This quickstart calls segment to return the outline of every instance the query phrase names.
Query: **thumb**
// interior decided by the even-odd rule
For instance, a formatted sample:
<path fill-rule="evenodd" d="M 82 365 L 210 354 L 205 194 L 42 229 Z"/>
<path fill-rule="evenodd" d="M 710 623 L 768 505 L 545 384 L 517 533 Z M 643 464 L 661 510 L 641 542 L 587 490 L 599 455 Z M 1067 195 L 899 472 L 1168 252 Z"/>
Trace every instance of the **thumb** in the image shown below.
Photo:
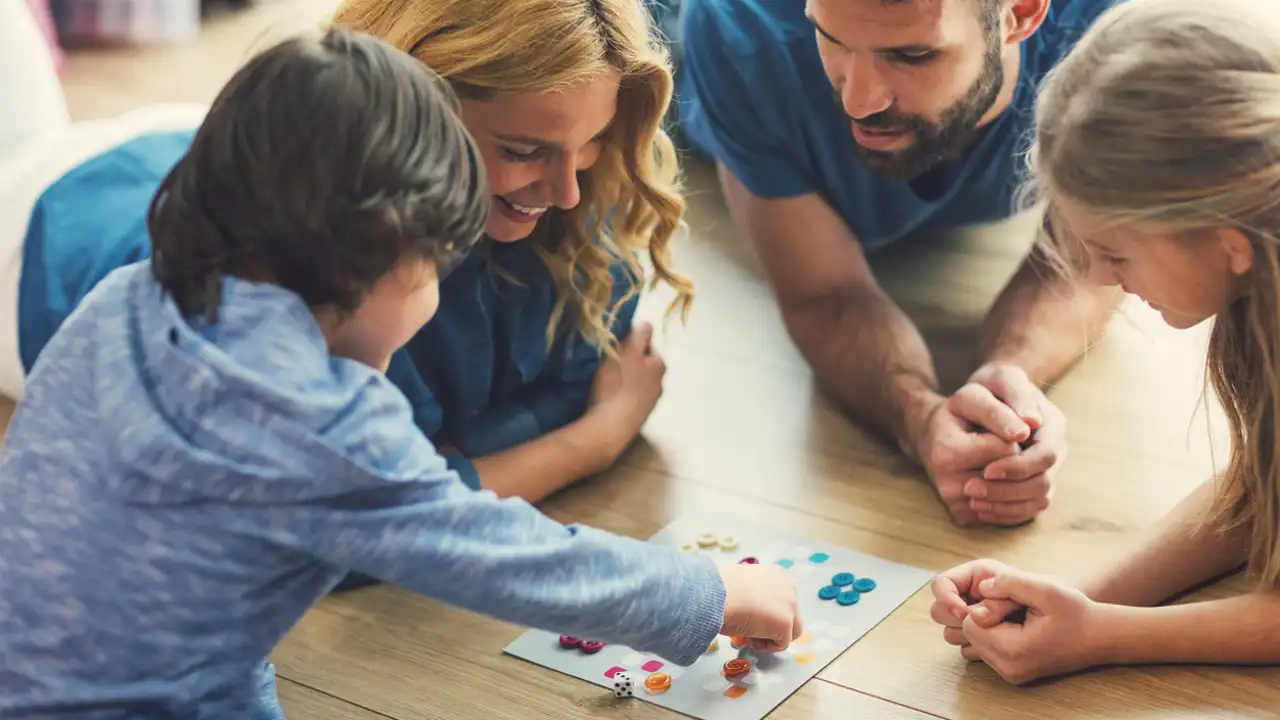
<path fill-rule="evenodd" d="M 987 598 L 969 609 L 969 614 L 973 616 L 975 623 L 983 627 L 992 627 L 1001 623 L 1025 607 L 1014 600 Z"/>
<path fill-rule="evenodd" d="M 636 352 L 644 353 L 649 350 L 651 343 L 653 331 L 653 325 L 647 322 L 641 322 L 636 325 L 626 341 L 629 348 Z"/>
<path fill-rule="evenodd" d="M 1007 569 L 981 582 L 978 587 L 984 598 L 991 600 L 1010 600 L 1028 607 L 1042 607 L 1053 602 L 1058 596 L 1057 588 L 1052 582 L 1019 570 Z"/>

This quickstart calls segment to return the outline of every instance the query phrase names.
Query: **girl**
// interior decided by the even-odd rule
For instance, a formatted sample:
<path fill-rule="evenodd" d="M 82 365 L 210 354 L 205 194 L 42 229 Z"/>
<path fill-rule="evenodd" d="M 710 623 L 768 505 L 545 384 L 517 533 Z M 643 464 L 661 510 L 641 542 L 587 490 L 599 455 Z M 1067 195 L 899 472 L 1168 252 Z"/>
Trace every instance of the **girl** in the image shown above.
<path fill-rule="evenodd" d="M 677 188 L 675 154 L 659 126 L 672 94 L 669 68 L 640 1 L 625 0 L 347 0 L 333 22 L 377 36 L 441 73 L 462 98 L 463 121 L 480 146 L 493 195 L 483 243 L 441 283 L 441 313 L 394 357 L 387 374 L 413 404 L 415 421 L 469 486 L 536 502 L 565 485 L 609 467 L 637 434 L 659 398 L 664 367 L 645 324 L 629 332 L 644 274 L 637 255 L 646 253 L 655 275 L 678 291 L 673 310 L 688 310 L 692 286 L 672 270 L 670 242 L 684 207 Z M 8 364 L 18 385 L 52 335 L 83 297 L 112 269 L 147 256 L 151 248 L 144 221 L 146 199 L 191 142 L 190 133 L 135 133 L 68 171 L 42 193 L 32 212 L 23 212 L 20 201 L 5 203 L 26 225 L 25 241 L 9 240 L 19 260 L 15 310 L 0 319 L 17 323 Z"/>
<path fill-rule="evenodd" d="M 382 374 L 393 352 L 433 316 L 440 301 L 437 279 L 483 231 L 490 200 L 478 151 L 458 120 L 450 88 L 404 54 L 373 39 L 336 28 L 322 37 L 286 41 L 251 60 L 222 91 L 184 156 L 165 177 L 146 215 L 154 255 L 111 272 L 78 305 L 35 364 L 0 458 L 0 717 L 171 718 L 280 718 L 263 659 L 304 612 L 351 569 L 508 621 L 627 644 L 691 666 L 720 630 L 753 637 L 761 650 L 783 650 L 800 632 L 793 583 L 780 567 L 731 565 L 587 528 L 560 526 L 521 501 L 468 490 L 411 422 L 409 404 Z"/>
<path fill-rule="evenodd" d="M 1065 61 L 1047 77 L 1037 106 L 1036 142 L 1031 154 L 1034 188 L 1048 204 L 1050 245 L 1068 269 L 1082 271 L 1090 282 L 1120 286 L 1151 304 L 1173 328 L 1188 328 L 1214 318 L 1207 373 L 1228 417 L 1233 441 L 1227 468 L 1188 497 L 1135 547 L 1075 586 L 982 560 L 950 570 L 934 580 L 932 616 L 967 659 L 984 661 L 1013 684 L 1096 665 L 1138 663 L 1272 663 L 1280 661 L 1280 432 L 1280 100 L 1280 17 L 1266 0 L 1128 0 L 1102 16 Z M 1155 607 L 1172 596 L 1243 565 L 1257 584 L 1252 594 L 1223 600 Z M 1027 613 L 1021 623 L 1003 622 L 1015 610 Z"/>

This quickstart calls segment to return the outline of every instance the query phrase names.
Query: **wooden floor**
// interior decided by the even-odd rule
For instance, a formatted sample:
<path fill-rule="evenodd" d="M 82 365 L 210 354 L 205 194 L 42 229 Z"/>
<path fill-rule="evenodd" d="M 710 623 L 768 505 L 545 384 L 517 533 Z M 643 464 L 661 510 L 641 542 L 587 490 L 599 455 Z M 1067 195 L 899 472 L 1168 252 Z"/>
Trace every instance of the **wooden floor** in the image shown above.
<path fill-rule="evenodd" d="M 936 571 L 978 556 L 995 556 L 1037 571 L 1069 575 L 1100 561 L 1170 507 L 1213 467 L 1209 437 L 1217 437 L 1217 459 L 1225 452 L 1220 415 L 1201 407 L 1203 331 L 1173 333 L 1141 306 L 1128 307 L 1103 343 L 1051 393 L 1069 415 L 1071 451 L 1053 507 L 1033 524 L 1014 530 L 961 530 L 952 525 L 921 474 L 844 419 L 814 388 L 808 371 L 789 342 L 766 287 L 728 221 L 706 167 L 691 165 L 689 234 L 680 244 L 679 265 L 698 282 L 698 299 L 688 327 L 673 324 L 661 341 L 670 366 L 664 397 L 640 440 L 614 471 L 553 498 L 544 508 L 552 516 L 643 538 L 690 509 L 718 512 Z M 673 715 L 639 702 L 617 704 L 609 693 L 510 658 L 500 652 L 522 629 L 447 607 L 398 589 L 383 586 L 324 601 L 309 614 L 276 651 L 283 700 L 292 717 L 371 720 L 375 718 L 661 718 Z M 779 708 L 774 718 L 1120 718 L 1275 717 L 1280 704 L 1280 670 L 1154 667 L 1095 671 L 1023 689 L 1013 689 L 982 665 L 965 663 L 928 620 L 926 591 L 918 594 Z M 207 100 L 266 32 L 281 32 L 320 18 L 334 0 L 278 0 L 272 4 L 214 22 L 197 45 L 140 52 L 98 51 L 71 56 L 65 81 L 74 117 L 87 120 L 158 100 Z M 886 283 L 925 328 L 946 378 L 958 378 L 968 369 L 981 315 L 1029 242 L 1029 225 L 1020 220 L 964 236 L 924 239 L 876 262 Z M 658 319 L 668 296 L 659 292 L 642 304 L 641 315 Z M 1237 590 L 1232 582 L 1209 593 Z"/>

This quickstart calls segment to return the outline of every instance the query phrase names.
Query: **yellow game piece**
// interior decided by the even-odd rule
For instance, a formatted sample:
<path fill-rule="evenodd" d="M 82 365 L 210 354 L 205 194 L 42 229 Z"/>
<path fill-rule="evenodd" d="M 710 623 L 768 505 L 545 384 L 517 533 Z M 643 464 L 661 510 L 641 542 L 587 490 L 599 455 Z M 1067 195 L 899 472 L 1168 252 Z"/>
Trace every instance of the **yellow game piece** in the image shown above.
<path fill-rule="evenodd" d="M 739 543 L 737 539 L 731 536 L 727 536 L 719 539 L 719 547 L 725 551 L 731 551 L 736 549 L 739 547 Z"/>
<path fill-rule="evenodd" d="M 697 554 L 699 551 L 698 547 L 692 544 L 685 544 L 680 546 L 679 552 L 683 554 Z"/>
<path fill-rule="evenodd" d="M 704 533 L 698 537 L 697 544 L 701 547 L 713 547 L 717 545 L 720 539 L 714 534 L 710 533 Z"/>
<path fill-rule="evenodd" d="M 709 653 L 717 651 L 719 646 L 718 643 L 718 637 L 711 641 L 706 652 Z"/>

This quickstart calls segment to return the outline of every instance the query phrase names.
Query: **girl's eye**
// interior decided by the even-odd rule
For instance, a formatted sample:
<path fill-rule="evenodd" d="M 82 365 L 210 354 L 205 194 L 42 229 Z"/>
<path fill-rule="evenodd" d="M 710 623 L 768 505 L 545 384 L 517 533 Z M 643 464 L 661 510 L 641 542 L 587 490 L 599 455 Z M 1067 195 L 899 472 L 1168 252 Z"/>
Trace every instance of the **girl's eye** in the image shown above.
<path fill-rule="evenodd" d="M 539 159 L 544 156 L 546 150 L 538 148 L 528 152 L 521 152 L 509 147 L 503 147 L 503 155 L 508 159 L 517 162 L 531 162 Z"/>
<path fill-rule="evenodd" d="M 1102 261 L 1110 265 L 1117 266 L 1124 264 L 1125 259 L 1110 255 L 1103 254 L 1099 257 Z"/>

